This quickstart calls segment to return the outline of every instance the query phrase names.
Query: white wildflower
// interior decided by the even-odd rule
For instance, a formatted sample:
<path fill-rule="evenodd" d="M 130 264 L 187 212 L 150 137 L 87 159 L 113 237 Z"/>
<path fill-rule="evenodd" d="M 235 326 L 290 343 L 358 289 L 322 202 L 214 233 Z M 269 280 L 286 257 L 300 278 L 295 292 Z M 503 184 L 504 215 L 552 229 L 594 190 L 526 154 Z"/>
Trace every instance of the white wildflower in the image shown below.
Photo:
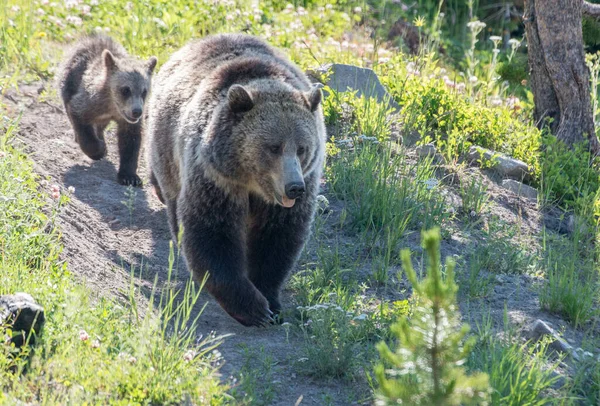
<path fill-rule="evenodd" d="M 499 36 L 493 35 L 495 36 L 490 36 L 489 40 L 493 42 L 494 43 L 494 47 L 497 47 L 498 45 L 502 40 L 503 39 Z"/>

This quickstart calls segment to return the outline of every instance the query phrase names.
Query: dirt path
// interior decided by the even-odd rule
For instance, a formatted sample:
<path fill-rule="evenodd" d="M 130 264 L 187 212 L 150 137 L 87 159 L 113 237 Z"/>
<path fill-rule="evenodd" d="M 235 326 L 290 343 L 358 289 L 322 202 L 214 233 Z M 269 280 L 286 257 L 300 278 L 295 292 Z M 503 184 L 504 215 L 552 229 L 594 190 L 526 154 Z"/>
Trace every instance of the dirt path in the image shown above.
<path fill-rule="evenodd" d="M 118 157 L 114 132 L 108 132 L 109 158 L 95 162 L 85 156 L 75 142 L 72 130 L 56 99 L 47 103 L 37 101 L 39 85 L 21 86 L 19 94 L 15 92 L 8 95 L 7 107 L 15 113 L 23 109 L 18 140 L 24 143 L 24 149 L 35 163 L 35 170 L 48 180 L 49 184 L 59 184 L 63 190 L 71 186 L 75 188 L 71 201 L 60 213 L 59 223 L 64 249 L 63 255 L 71 272 L 88 285 L 96 295 L 125 297 L 129 288 L 131 266 L 135 267 L 137 287 L 147 296 L 156 277 L 163 282 L 167 276 L 170 236 L 164 207 L 154 195 L 147 183 L 142 189 L 137 189 L 132 212 L 125 206 L 127 188 L 116 183 L 116 172 Z M 368 393 L 359 393 L 337 382 L 323 382 L 294 374 L 293 363 L 301 356 L 299 352 L 302 342 L 291 335 L 287 342 L 284 328 L 277 326 L 264 329 L 245 328 L 227 315 L 208 294 L 203 294 L 199 304 L 208 303 L 200 319 L 199 334 L 231 334 L 219 349 L 225 361 L 221 369 L 224 379 L 236 375 L 244 363 L 253 367 L 258 374 L 256 390 L 260 392 L 262 386 L 274 391 L 274 399 L 267 404 L 293 406 L 301 396 L 301 405 L 321 405 L 325 404 L 344 405 L 357 404 L 350 399 L 366 399 Z M 269 374 L 262 374 L 265 356 L 272 358 L 270 382 L 263 381 Z M 148 183 L 145 164 L 143 157 L 138 174 Z M 189 275 L 185 270 L 179 273 L 179 283 L 184 284 Z M 241 355 L 245 345 L 250 355 Z M 283 293 L 288 302 L 283 305 L 290 306 L 288 294 Z M 141 278 L 137 277 L 141 268 Z M 255 355 L 261 353 L 263 358 Z"/>

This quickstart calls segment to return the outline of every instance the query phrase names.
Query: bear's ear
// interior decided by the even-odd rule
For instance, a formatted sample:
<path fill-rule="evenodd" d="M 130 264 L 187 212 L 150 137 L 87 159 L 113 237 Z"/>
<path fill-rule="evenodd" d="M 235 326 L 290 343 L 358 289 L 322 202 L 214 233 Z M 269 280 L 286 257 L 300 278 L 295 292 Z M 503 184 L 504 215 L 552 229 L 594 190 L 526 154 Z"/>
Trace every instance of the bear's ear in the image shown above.
<path fill-rule="evenodd" d="M 117 65 L 113 55 L 108 49 L 104 49 L 102 53 L 102 59 L 106 68 L 108 72 L 110 72 L 117 69 Z"/>
<path fill-rule="evenodd" d="M 254 102 L 251 96 L 247 90 L 243 86 L 235 84 L 229 88 L 227 96 L 230 109 L 235 113 L 241 113 L 249 111 L 254 107 Z"/>
<path fill-rule="evenodd" d="M 318 87 L 314 87 L 311 91 L 306 94 L 306 97 L 308 102 L 308 106 L 311 112 L 315 112 L 322 100 L 322 93 L 320 88 Z"/>
<path fill-rule="evenodd" d="M 146 67 L 148 74 L 152 74 L 157 64 L 157 58 L 154 56 L 153 56 L 149 58 L 149 59 L 146 63 Z"/>

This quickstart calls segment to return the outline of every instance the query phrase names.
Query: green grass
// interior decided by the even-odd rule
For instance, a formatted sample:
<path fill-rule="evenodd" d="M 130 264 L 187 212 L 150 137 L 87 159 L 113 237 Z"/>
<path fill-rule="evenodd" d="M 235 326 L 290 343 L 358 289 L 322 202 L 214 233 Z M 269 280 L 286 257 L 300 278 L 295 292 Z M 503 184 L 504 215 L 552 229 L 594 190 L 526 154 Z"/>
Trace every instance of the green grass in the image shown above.
<path fill-rule="evenodd" d="M 587 250 L 594 250 L 591 244 L 584 244 L 582 236 L 578 232 L 567 238 L 554 238 L 544 235 L 544 258 L 542 264 L 543 269 L 546 273 L 547 282 L 542 287 L 540 293 L 540 304 L 542 308 L 562 316 L 576 327 L 584 326 L 599 314 L 597 304 L 599 291 L 597 283 L 597 267 L 594 254 L 588 255 Z"/>
<path fill-rule="evenodd" d="M 519 343 L 505 321 L 504 339 L 495 335 L 491 328 L 491 322 L 490 318 L 484 318 L 483 322 L 478 325 L 477 341 L 473 351 L 467 361 L 467 365 L 470 370 L 478 370 L 488 374 L 490 386 L 492 387 L 491 404 L 515 406 L 524 405 L 542 405 L 557 404 L 561 400 L 565 400 L 565 395 L 563 391 L 548 397 L 548 390 L 554 386 L 558 378 L 552 373 L 562 360 L 550 361 L 547 343 L 542 342 L 537 344 L 529 342 Z"/>
<path fill-rule="evenodd" d="M 243 405 L 254 405 L 259 406 L 272 404 L 273 401 L 278 391 L 277 385 L 280 381 L 277 363 L 272 356 L 262 347 L 257 350 L 253 350 L 243 343 L 240 347 L 240 354 L 243 359 L 243 364 L 238 375 L 238 382 L 232 389 L 232 394 L 238 404 Z"/>
<path fill-rule="evenodd" d="M 94 296 L 91 291 L 75 283 L 64 261 L 60 260 L 60 234 L 54 225 L 56 215 L 70 201 L 66 191 L 53 191 L 55 198 L 50 198 L 50 190 L 41 189 L 32 170 L 32 162 L 9 144 L 16 127 L 16 122 L 4 120 L 0 148 L 0 245 L 2 253 L 0 264 L 0 295 L 22 291 L 30 293 L 45 309 L 46 323 L 34 346 L 16 354 L 7 341 L 0 343 L 0 404 L 15 404 L 19 401 L 44 404 L 108 404 L 176 404 L 189 400 L 199 404 L 222 404 L 228 397 L 217 376 L 218 352 L 214 351 L 221 339 L 211 336 L 198 342 L 195 332 L 196 314 L 193 310 L 198 299 L 199 289 L 191 280 L 183 287 L 155 291 L 145 312 L 141 312 L 132 282 L 128 303 L 119 303 L 111 299 Z M 175 259 L 175 252 L 171 253 L 171 264 Z"/>

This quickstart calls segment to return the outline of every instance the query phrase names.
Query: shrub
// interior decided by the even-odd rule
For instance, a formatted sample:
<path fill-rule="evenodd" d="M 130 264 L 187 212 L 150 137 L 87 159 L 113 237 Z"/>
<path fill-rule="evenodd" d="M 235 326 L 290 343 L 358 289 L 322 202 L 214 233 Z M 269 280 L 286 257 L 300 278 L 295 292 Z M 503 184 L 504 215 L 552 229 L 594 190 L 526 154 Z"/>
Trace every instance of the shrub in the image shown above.
<path fill-rule="evenodd" d="M 446 277 L 442 278 L 440 259 L 440 232 L 438 228 L 423 233 L 423 241 L 428 259 L 428 272 L 424 280 L 419 282 L 411 263 L 409 251 L 404 249 L 402 256 L 405 271 L 417 297 L 417 303 L 410 321 L 406 316 L 391 327 L 397 342 L 394 352 L 383 342 L 377 346 L 383 361 L 375 367 L 376 378 L 380 386 L 378 393 L 378 405 L 402 404 L 419 405 L 485 405 L 489 396 L 488 378 L 486 374 L 479 373 L 468 376 L 461 365 L 468 356 L 474 341 L 464 339 L 469 330 L 468 325 L 460 326 L 459 316 L 456 307 L 456 296 L 457 286 L 454 281 L 454 262 L 449 258 L 446 263 Z"/>

